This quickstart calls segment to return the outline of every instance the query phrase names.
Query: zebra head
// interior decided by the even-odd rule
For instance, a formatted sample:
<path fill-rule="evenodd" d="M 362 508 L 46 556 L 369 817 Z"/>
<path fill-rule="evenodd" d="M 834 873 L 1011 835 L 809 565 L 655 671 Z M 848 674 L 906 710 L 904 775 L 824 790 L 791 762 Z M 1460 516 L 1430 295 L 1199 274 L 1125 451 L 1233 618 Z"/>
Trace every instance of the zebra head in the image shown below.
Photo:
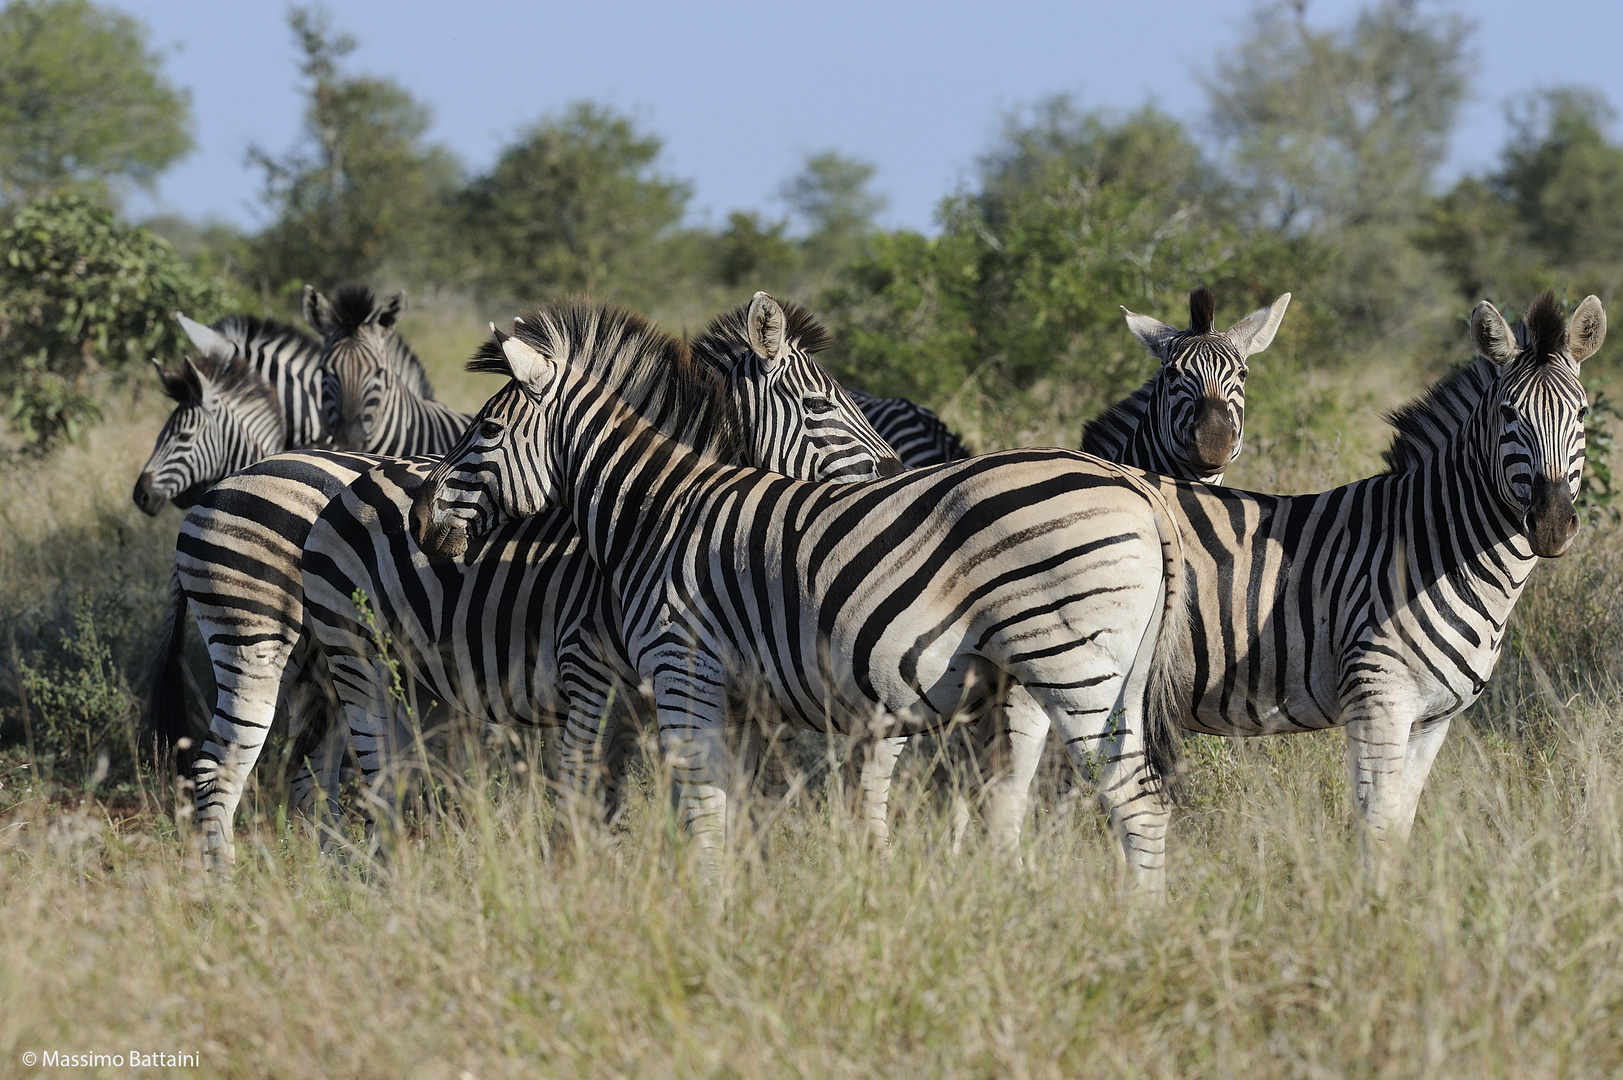
<path fill-rule="evenodd" d="M 273 390 L 244 359 L 228 356 L 206 355 L 196 360 L 188 359 L 179 373 L 168 373 L 154 360 L 164 391 L 178 403 L 158 435 L 155 447 L 136 483 L 132 498 L 143 512 L 155 516 L 167 501 L 189 507 L 198 490 L 285 448 L 286 420 Z"/>
<path fill-rule="evenodd" d="M 549 398 L 557 395 L 563 365 L 555 363 L 518 339 L 505 336 L 491 326 L 513 379 L 483 405 L 457 444 L 427 476 L 414 499 L 409 516 L 410 529 L 420 548 L 431 557 L 457 558 L 466 551 L 469 538 L 483 535 L 504 521 L 530 516 L 561 503 L 556 470 L 547 462 Z"/>
<path fill-rule="evenodd" d="M 350 284 L 339 288 L 331 301 L 307 284 L 304 291 L 303 310 L 306 321 L 321 337 L 322 398 L 325 424 L 339 448 L 359 452 L 376 452 L 388 434 L 386 426 L 392 404 L 405 394 L 431 399 L 433 395 L 420 363 L 393 329 L 405 302 L 401 292 L 377 304 L 370 289 Z"/>
<path fill-rule="evenodd" d="M 1585 458 L 1585 420 L 1589 409 L 1578 366 L 1602 346 L 1607 328 L 1603 304 L 1593 295 L 1586 297 L 1567 321 L 1552 291 L 1535 300 L 1513 332 L 1491 302 L 1481 301 L 1471 315 L 1471 336 L 1479 352 L 1497 365 L 1495 384 L 1485 396 L 1477 414 L 1483 457 L 1493 470 L 1498 493 L 1515 516 L 1535 555 L 1552 558 L 1565 554 L 1577 533 L 1578 521 L 1575 504 Z"/>
<path fill-rule="evenodd" d="M 746 309 L 720 317 L 695 346 L 696 354 L 714 353 L 714 341 L 731 337 L 737 345 L 726 373 L 727 390 L 739 411 L 745 463 L 798 478 L 830 482 L 845 482 L 893 475 L 904 470 L 901 461 L 843 389 L 812 357 L 829 343 L 828 335 L 805 310 L 791 304 L 787 309 L 766 293 L 757 291 Z"/>
<path fill-rule="evenodd" d="M 1162 362 L 1150 395 L 1151 436 L 1161 443 L 1161 455 L 1185 479 L 1208 480 L 1218 478 L 1242 450 L 1248 358 L 1266 349 L 1276 334 L 1292 295 L 1285 292 L 1270 307 L 1259 309 L 1227 330 L 1214 332 L 1215 299 L 1210 289 L 1202 285 L 1190 293 L 1190 327 L 1182 332 L 1151 317 L 1121 309 L 1133 334 Z"/>

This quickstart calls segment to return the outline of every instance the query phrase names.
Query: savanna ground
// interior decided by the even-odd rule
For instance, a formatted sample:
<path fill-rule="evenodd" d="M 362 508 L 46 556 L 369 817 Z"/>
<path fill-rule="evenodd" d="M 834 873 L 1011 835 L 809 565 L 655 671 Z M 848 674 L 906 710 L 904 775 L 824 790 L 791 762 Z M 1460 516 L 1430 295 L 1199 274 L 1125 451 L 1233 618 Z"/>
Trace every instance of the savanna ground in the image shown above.
<path fill-rule="evenodd" d="M 970 843 L 957 857 L 923 758 L 910 758 L 895 805 L 896 838 L 883 856 L 859 841 L 832 771 L 820 771 L 792 809 L 756 808 L 762 842 L 738 843 L 717 909 L 695 884 L 655 766 L 642 767 L 624 824 L 554 851 L 533 739 L 434 765 L 442 813 L 421 813 L 386 867 L 327 857 L 283 811 L 277 744 L 268 750 L 239 826 L 239 867 L 231 880 L 200 882 L 173 795 L 143 761 L 136 724 L 139 670 L 158 620 L 179 513 L 143 518 L 127 494 L 165 409 L 152 388 L 110 410 L 115 419 L 41 465 L 19 456 L 0 475 L 0 642 L 31 702 L 26 741 L 0 761 L 0 1075 L 31 1075 L 24 1052 L 199 1052 L 202 1075 L 241 1076 L 1609 1076 L 1623 1070 L 1623 594 L 1623 543 L 1604 515 L 1587 522 L 1572 556 L 1538 568 L 1491 690 L 1455 727 L 1433 773 L 1399 885 L 1379 903 L 1365 893 L 1345 785 L 1342 734 L 1240 742 L 1190 739 L 1188 792 L 1175 820 L 1167 904 L 1147 909 L 1124 895 L 1112 842 L 1093 809 L 1040 800 L 1018 868 Z M 1272 372 L 1257 361 L 1249 446 L 1235 483 L 1271 490 L 1308 490 L 1373 471 L 1385 434 L 1374 415 L 1418 386 L 1418 377 L 1366 365 L 1300 382 L 1285 357 Z M 452 404 L 474 407 L 492 387 L 455 369 L 481 327 L 471 310 L 417 311 L 404 326 Z M 1069 443 L 1049 401 L 1001 428 Z M 208 672 L 193 634 L 191 665 L 205 694 Z"/>

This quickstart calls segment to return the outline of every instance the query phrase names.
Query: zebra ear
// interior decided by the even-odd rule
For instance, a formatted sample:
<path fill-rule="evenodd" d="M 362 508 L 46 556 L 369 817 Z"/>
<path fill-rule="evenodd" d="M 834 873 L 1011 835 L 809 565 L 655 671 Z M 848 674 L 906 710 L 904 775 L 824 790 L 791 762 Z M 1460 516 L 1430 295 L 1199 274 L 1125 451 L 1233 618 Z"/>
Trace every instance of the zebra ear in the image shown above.
<path fill-rule="evenodd" d="M 786 317 L 780 305 L 767 293 L 758 290 L 753 296 L 747 316 L 749 344 L 755 353 L 771 362 L 769 366 L 774 366 L 787 354 L 786 329 Z"/>
<path fill-rule="evenodd" d="M 1174 328 L 1152 317 L 1134 313 L 1122 305 L 1121 310 L 1131 331 L 1149 350 L 1153 354 L 1163 360 L 1167 359 L 1165 351 L 1166 345 L 1178 331 Z"/>
<path fill-rule="evenodd" d="M 391 328 L 405 308 L 405 293 L 401 291 L 393 295 L 376 309 L 373 315 L 374 322 L 385 328 Z"/>
<path fill-rule="evenodd" d="M 178 311 L 173 314 L 186 335 L 201 354 L 228 356 L 235 354 L 235 347 L 232 342 L 213 328 L 194 321 Z"/>
<path fill-rule="evenodd" d="M 514 378 L 530 390 L 538 392 L 546 388 L 556 371 L 556 365 L 535 349 L 517 337 L 509 337 L 502 341 L 501 346 Z"/>
<path fill-rule="evenodd" d="M 1503 364 L 1517 355 L 1519 350 L 1510 327 L 1498 310 L 1488 300 L 1482 300 L 1473 310 L 1470 321 L 1470 332 L 1472 341 L 1479 354 L 1498 364 Z"/>
<path fill-rule="evenodd" d="M 1602 302 L 1594 295 L 1589 295 L 1580 304 L 1573 314 L 1568 327 L 1569 354 L 1576 363 L 1581 363 L 1595 353 L 1603 344 L 1607 329 L 1606 316 Z"/>
<path fill-rule="evenodd" d="M 207 410 L 213 408 L 217 403 L 217 394 L 213 385 L 190 357 L 184 361 L 184 377 L 193 399 Z"/>
<path fill-rule="evenodd" d="M 1258 310 L 1230 328 L 1226 333 L 1242 355 L 1248 357 L 1264 351 L 1271 343 L 1276 334 L 1291 299 L 1291 294 L 1287 292 L 1279 297 L 1270 307 Z"/>
<path fill-rule="evenodd" d="M 328 299 L 311 285 L 306 283 L 303 290 L 302 307 L 303 315 L 307 323 L 316 333 L 324 336 L 333 322 L 334 314 L 332 306 Z"/>

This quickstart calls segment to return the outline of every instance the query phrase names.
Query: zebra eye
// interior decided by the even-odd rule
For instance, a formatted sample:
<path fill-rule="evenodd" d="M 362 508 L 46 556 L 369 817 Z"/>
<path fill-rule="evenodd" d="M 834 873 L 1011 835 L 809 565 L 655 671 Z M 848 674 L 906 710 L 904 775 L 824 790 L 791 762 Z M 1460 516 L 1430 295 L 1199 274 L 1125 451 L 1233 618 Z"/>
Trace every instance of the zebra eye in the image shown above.
<path fill-rule="evenodd" d="M 1243 384 L 1248 377 L 1248 369 L 1242 368 L 1237 372 L 1238 381 Z"/>
<path fill-rule="evenodd" d="M 827 396 L 808 396 L 803 399 L 803 404 L 807 411 L 813 414 L 826 414 L 834 411 L 836 406 Z"/>
<path fill-rule="evenodd" d="M 1502 419 L 1506 424 L 1513 424 L 1517 422 L 1518 418 L 1518 413 L 1514 406 L 1507 404 L 1502 404 L 1500 408 Z"/>
<path fill-rule="evenodd" d="M 1586 420 L 1590 412 L 1590 407 L 1586 405 L 1578 410 L 1578 418 L 1581 422 Z"/>
<path fill-rule="evenodd" d="M 496 421 L 487 419 L 480 422 L 478 428 L 478 434 L 481 439 L 488 441 L 494 441 L 500 438 L 504 430 L 503 425 Z"/>

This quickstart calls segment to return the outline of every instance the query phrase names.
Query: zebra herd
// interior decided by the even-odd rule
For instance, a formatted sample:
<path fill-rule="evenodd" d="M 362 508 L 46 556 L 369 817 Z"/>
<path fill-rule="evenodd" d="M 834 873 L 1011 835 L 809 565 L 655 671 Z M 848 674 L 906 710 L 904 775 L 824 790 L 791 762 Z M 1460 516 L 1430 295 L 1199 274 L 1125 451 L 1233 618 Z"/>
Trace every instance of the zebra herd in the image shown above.
<path fill-rule="evenodd" d="M 469 366 L 508 381 L 472 418 L 436 402 L 422 366 L 394 329 L 401 303 L 349 285 L 329 300 L 307 286 L 303 314 L 319 336 L 240 316 L 206 327 L 182 320 L 200 355 L 162 381 L 177 404 L 134 491 L 142 510 L 186 505 L 149 706 L 161 753 L 187 732 L 181 649 L 188 606 L 206 643 L 218 690 L 208 734 L 190 767 L 206 865 L 230 865 L 235 808 L 280 708 L 305 728 L 293 796 L 335 817 L 340 767 L 353 763 L 362 789 L 387 806 L 398 757 L 421 723 L 394 685 L 480 722 L 557 730 L 559 795 L 611 813 L 628 734 L 653 727 L 676 781 L 678 806 L 707 874 L 715 874 L 736 793 L 732 752 L 806 729 L 855 738 L 864 819 L 882 840 L 891 775 L 905 738 L 965 726 L 978 753 L 998 752 L 980 795 L 989 841 L 1017 850 L 1032 780 L 1051 727 L 1107 812 L 1135 882 L 1152 895 L 1162 890 L 1180 730 L 1245 737 L 1344 726 L 1367 866 L 1380 878 L 1388 848 L 1407 839 L 1422 787 L 1451 719 L 1481 692 L 1502 647 L 1509 613 L 1538 558 L 1563 555 L 1574 537 L 1587 407 L 1578 367 L 1604 340 L 1605 312 L 1590 296 L 1567 318 L 1552 294 L 1538 298 L 1513 330 L 1486 300 L 1470 316 L 1477 358 L 1392 417 L 1396 432 L 1383 473 L 1315 496 L 1267 496 L 1219 486 L 1243 445 L 1247 363 L 1273 341 L 1291 295 L 1219 332 L 1212 292 L 1193 290 L 1187 330 L 1123 310 L 1130 329 L 1161 363 L 1144 386 L 1085 426 L 1081 451 L 1027 448 L 973 456 L 929 409 L 844 388 L 815 362 L 830 340 L 809 311 L 759 293 L 687 343 L 616 307 L 567 300 L 547 304 L 493 333 Z"/>

